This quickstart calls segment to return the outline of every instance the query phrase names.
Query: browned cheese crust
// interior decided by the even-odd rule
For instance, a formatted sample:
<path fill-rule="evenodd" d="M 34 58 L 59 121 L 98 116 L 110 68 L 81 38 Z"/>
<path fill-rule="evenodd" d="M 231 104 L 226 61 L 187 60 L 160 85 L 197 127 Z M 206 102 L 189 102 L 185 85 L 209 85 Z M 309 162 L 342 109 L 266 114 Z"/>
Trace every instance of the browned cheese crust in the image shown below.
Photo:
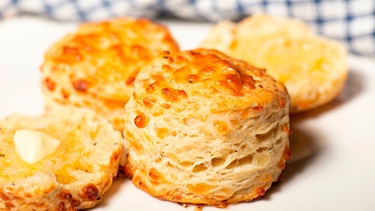
<path fill-rule="evenodd" d="M 83 209 L 92 207 L 99 203 L 105 193 L 111 186 L 113 178 L 117 176 L 122 149 L 122 138 L 120 133 L 114 129 L 107 121 L 89 109 L 59 109 L 43 116 L 32 116 L 12 115 L 0 121 L 0 210 L 32 210 L 36 211 L 43 210 L 53 210 L 58 211 Z M 21 159 L 13 142 L 15 134 L 19 129 L 28 129 L 42 132 L 60 140 L 60 144 L 53 154 L 47 156 L 35 163 L 30 164 Z"/>
<path fill-rule="evenodd" d="M 65 104 L 91 108 L 109 120 L 117 130 L 123 130 L 123 117 L 124 113 L 123 108 L 130 96 L 133 90 L 133 82 L 140 68 L 151 61 L 153 58 L 163 51 L 175 51 L 179 50 L 178 45 L 166 27 L 162 25 L 152 22 L 146 19 L 135 19 L 123 17 L 99 22 L 83 24 L 73 33 L 66 36 L 54 44 L 45 54 L 45 60 L 41 66 L 42 78 L 42 88 L 45 99 L 46 107 L 50 108 L 57 104 Z"/>
<path fill-rule="evenodd" d="M 276 81 L 263 70 L 252 66 L 242 61 L 236 60 L 214 50 L 199 49 L 174 53 L 164 53 L 141 71 L 135 82 L 135 90 L 126 107 L 124 138 L 128 154 L 128 162 L 125 168 L 126 174 L 131 177 L 134 184 L 157 198 L 183 203 L 206 204 L 221 206 L 231 203 L 250 201 L 264 194 L 277 179 L 285 166 L 285 162 L 289 157 L 289 111 L 290 101 L 289 96 L 283 84 Z"/>

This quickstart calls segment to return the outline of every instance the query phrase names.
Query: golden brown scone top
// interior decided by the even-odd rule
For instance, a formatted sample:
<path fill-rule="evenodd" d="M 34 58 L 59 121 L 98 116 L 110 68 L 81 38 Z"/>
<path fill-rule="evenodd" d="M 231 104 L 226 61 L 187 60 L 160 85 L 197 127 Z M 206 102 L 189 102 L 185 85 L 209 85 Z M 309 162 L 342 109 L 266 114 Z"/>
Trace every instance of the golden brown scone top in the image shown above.
<path fill-rule="evenodd" d="M 223 21 L 215 25 L 202 43 L 201 47 L 217 49 L 235 58 L 244 60 L 255 66 L 267 69 L 267 73 L 275 78 L 285 84 L 291 97 L 291 113 L 295 113 L 308 110 L 330 102 L 337 96 L 342 89 L 347 76 L 347 60 L 345 46 L 337 41 L 320 36 L 310 29 L 308 25 L 299 20 L 290 18 L 279 18 L 264 14 L 258 14 L 248 17 L 237 23 Z"/>
<path fill-rule="evenodd" d="M 145 19 L 135 19 L 124 17 L 95 23 L 89 23 L 81 25 L 75 33 L 67 35 L 50 49 L 48 51 L 45 56 L 45 62 L 42 66 L 42 71 L 48 68 L 51 73 L 56 75 L 63 74 L 69 75 L 69 81 L 74 89 L 78 92 L 88 93 L 99 98 L 109 99 L 113 101 L 122 101 L 127 100 L 132 89 L 133 82 L 140 68 L 149 62 L 163 50 L 179 50 L 178 45 L 165 27 Z M 53 91 L 56 82 L 52 78 L 46 77 L 44 81 L 49 89 Z M 67 92 L 65 97 L 70 97 Z"/>
<path fill-rule="evenodd" d="M 241 109 L 246 108 L 250 105 L 256 110 L 261 109 L 265 105 L 269 104 L 275 97 L 279 97 L 280 106 L 285 106 L 285 98 L 290 97 L 278 90 L 285 90 L 285 86 L 276 81 L 263 70 L 250 65 L 242 61 L 233 59 L 215 50 L 199 49 L 195 50 L 185 51 L 173 54 L 166 52 L 161 55 L 150 65 L 144 68 L 138 77 L 138 82 L 135 87 L 137 95 L 133 98 L 143 101 L 143 105 L 157 113 L 159 110 L 166 109 L 183 110 L 187 107 L 193 105 L 199 105 L 199 102 L 206 105 L 210 108 L 210 112 L 213 112 L 228 109 Z"/>
<path fill-rule="evenodd" d="M 165 52 L 140 71 L 134 83 L 134 93 L 126 105 L 124 138 L 128 161 L 124 168 L 125 173 L 130 177 L 135 185 L 158 198 L 183 203 L 207 204 L 219 206 L 245 201 L 250 201 L 262 195 L 280 175 L 289 156 L 288 140 L 289 130 L 289 96 L 283 84 L 275 80 L 263 70 L 252 66 L 245 62 L 231 58 L 216 50 L 197 49 L 170 53 Z"/>

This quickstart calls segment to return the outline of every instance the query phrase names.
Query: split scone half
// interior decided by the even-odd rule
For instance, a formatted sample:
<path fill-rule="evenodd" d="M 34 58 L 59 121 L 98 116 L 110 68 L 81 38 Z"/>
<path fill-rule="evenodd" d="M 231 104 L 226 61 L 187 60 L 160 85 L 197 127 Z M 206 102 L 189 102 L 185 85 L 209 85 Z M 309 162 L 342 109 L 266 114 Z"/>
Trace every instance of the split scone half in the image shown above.
<path fill-rule="evenodd" d="M 343 88 L 347 77 L 348 68 L 347 61 L 347 53 L 344 45 L 331 39 L 324 38 L 316 34 L 303 22 L 295 19 L 274 17 L 263 14 L 258 14 L 244 19 L 238 23 L 234 23 L 226 21 L 220 22 L 213 26 L 211 30 L 202 43 L 201 47 L 217 49 L 235 58 L 244 60 L 258 67 L 266 68 L 269 74 L 286 85 L 291 98 L 291 113 L 295 113 L 308 110 L 325 104 L 333 100 L 340 92 Z"/>
<path fill-rule="evenodd" d="M 12 115 L 0 120 L 0 210 L 75 210 L 93 207 L 102 199 L 103 195 L 110 187 L 115 176 L 117 176 L 122 148 L 122 138 L 120 132 L 114 130 L 111 124 L 93 111 L 86 109 L 71 109 L 66 108 L 54 110 L 47 114 L 39 116 Z"/>
<path fill-rule="evenodd" d="M 262 69 L 256 68 L 242 61 L 235 60 L 215 50 L 198 49 L 174 53 L 164 53 L 141 71 L 135 82 L 135 90 L 126 107 L 124 138 L 128 154 L 128 162 L 124 169 L 126 174 L 131 177 L 134 184 L 157 198 L 183 203 L 206 204 L 220 206 L 243 201 L 250 201 L 264 194 L 277 179 L 285 166 L 285 162 L 289 157 L 289 96 L 283 84 L 275 80 Z"/>
<path fill-rule="evenodd" d="M 175 51 L 179 50 L 178 45 L 166 27 L 146 19 L 135 19 L 127 17 L 121 17 L 100 22 L 96 22 L 83 24 L 73 33 L 67 35 L 57 42 L 46 52 L 44 61 L 41 66 L 42 78 L 42 88 L 45 100 L 46 107 L 51 108 L 56 104 L 71 105 L 91 108 L 110 121 L 116 129 L 123 131 L 123 126 L 124 106 L 133 91 L 133 82 L 140 68 L 147 64 L 162 51 Z"/>

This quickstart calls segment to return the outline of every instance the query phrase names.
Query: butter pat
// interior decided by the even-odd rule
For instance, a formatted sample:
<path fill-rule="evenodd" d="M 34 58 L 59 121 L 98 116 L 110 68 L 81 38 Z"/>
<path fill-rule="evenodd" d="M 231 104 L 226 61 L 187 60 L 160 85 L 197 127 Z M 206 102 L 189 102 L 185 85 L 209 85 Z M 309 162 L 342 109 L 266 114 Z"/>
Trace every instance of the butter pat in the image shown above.
<path fill-rule="evenodd" d="M 17 130 L 14 136 L 14 141 L 15 147 L 17 152 L 24 161 L 31 164 L 36 162 L 53 153 L 61 143 L 60 140 L 53 137 L 48 134 L 36 130 L 24 129 L 20 129 L 22 130 Z"/>

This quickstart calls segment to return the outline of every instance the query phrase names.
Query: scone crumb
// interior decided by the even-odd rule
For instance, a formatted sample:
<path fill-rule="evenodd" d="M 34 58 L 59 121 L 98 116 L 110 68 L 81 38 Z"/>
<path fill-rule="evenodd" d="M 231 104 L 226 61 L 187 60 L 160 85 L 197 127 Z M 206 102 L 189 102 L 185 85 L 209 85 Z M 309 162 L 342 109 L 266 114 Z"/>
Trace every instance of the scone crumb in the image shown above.
<path fill-rule="evenodd" d="M 214 124 L 214 126 L 219 133 L 224 134 L 228 132 L 228 124 L 222 121 L 215 121 Z"/>
<path fill-rule="evenodd" d="M 45 82 L 47 88 L 48 88 L 49 91 L 54 91 L 56 86 L 56 85 L 54 81 L 47 77 L 44 81 L 44 84 Z"/>
<path fill-rule="evenodd" d="M 15 205 L 13 203 L 9 202 L 5 202 L 5 206 L 10 209 L 15 208 Z"/>
<path fill-rule="evenodd" d="M 179 90 L 168 88 L 164 88 L 163 90 L 162 88 L 162 93 L 166 100 L 172 102 L 176 102 L 180 101 L 181 98 L 186 98 L 187 96 L 186 92 L 183 90 Z"/>
<path fill-rule="evenodd" d="M 177 203 L 184 208 L 188 208 L 189 206 L 189 204 L 185 203 Z"/>
<path fill-rule="evenodd" d="M 134 119 L 134 122 L 137 127 L 140 128 L 145 128 L 147 125 L 147 121 L 146 116 L 142 113 L 138 114 Z"/>
<path fill-rule="evenodd" d="M 66 191 L 65 192 L 61 192 L 59 195 L 60 198 L 64 200 L 69 201 L 72 207 L 77 207 L 80 203 L 79 201 L 73 198 L 70 192 Z"/>
<path fill-rule="evenodd" d="M 80 80 L 73 81 L 73 83 L 72 84 L 75 90 L 81 92 L 86 92 L 89 86 L 88 82 L 87 82 L 84 80 L 80 79 Z"/>
<path fill-rule="evenodd" d="M 156 100 L 145 97 L 143 100 L 143 104 L 147 107 L 150 108 L 154 107 L 153 106 L 156 102 Z"/>
<path fill-rule="evenodd" d="M 264 187 L 262 186 L 255 188 L 256 195 L 259 196 L 263 196 L 264 195 L 266 191 Z"/>
<path fill-rule="evenodd" d="M 281 97 L 279 99 L 279 105 L 282 109 L 283 108 L 286 106 L 285 99 Z"/>
<path fill-rule="evenodd" d="M 70 96 L 68 91 L 67 91 L 64 89 L 61 90 L 61 96 L 64 97 L 62 98 L 66 100 L 69 99 L 69 95 Z"/>
<path fill-rule="evenodd" d="M 203 205 L 196 205 L 194 209 L 194 211 L 202 211 L 203 209 Z"/>
<path fill-rule="evenodd" d="M 149 174 L 150 178 L 154 181 L 157 181 L 162 179 L 162 175 L 154 168 L 152 168 L 151 170 L 150 168 Z"/>
<path fill-rule="evenodd" d="M 89 200 L 98 200 L 100 199 L 99 192 L 97 188 L 94 184 L 89 184 L 87 185 L 82 188 L 82 192 L 83 192 L 82 198 L 85 198 Z"/>

